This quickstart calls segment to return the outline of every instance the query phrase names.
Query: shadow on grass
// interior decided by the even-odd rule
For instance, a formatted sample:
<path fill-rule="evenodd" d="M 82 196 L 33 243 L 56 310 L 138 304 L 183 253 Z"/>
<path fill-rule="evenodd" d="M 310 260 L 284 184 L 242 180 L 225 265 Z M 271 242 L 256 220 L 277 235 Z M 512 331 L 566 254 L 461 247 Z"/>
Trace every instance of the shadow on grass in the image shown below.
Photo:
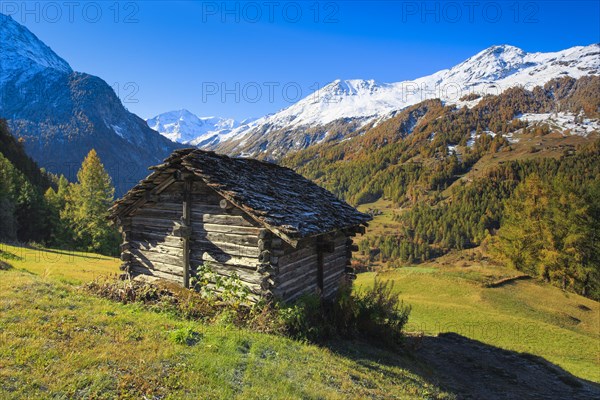
<path fill-rule="evenodd" d="M 0 271 L 6 271 L 14 268 L 13 267 L 13 266 L 7 262 L 0 260 Z"/>
<path fill-rule="evenodd" d="M 340 355 L 351 359 L 374 373 L 399 382 L 406 381 L 406 377 L 385 366 L 394 366 L 407 370 L 461 399 L 483 399 L 490 400 L 511 399 L 522 400 L 555 399 L 590 400 L 600 398 L 600 385 L 577 377 L 557 366 L 538 356 L 501 349 L 454 333 L 445 333 L 438 336 L 406 338 L 406 349 L 392 350 L 385 350 L 366 343 L 355 344 L 341 341 L 330 343 L 327 347 Z"/>
<path fill-rule="evenodd" d="M 1 249 L 0 250 L 0 260 L 4 259 L 5 260 L 11 260 L 15 261 L 22 260 L 23 258 L 11 252 L 5 251 Z M 0 244 L 1 246 L 1 242 Z"/>

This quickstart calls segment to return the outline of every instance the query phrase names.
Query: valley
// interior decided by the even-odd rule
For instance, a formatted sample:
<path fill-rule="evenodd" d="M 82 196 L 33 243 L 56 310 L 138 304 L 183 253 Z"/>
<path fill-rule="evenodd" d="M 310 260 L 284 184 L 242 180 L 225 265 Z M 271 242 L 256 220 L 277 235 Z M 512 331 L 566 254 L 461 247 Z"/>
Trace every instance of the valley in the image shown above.
<path fill-rule="evenodd" d="M 450 46 L 437 37 L 426 61 L 419 63 L 420 49 L 399 53 L 387 36 L 360 50 L 361 35 L 352 36 L 343 55 L 332 45 L 338 22 L 323 28 L 274 24 L 233 24 L 204 21 L 218 14 L 214 8 L 199 25 L 195 8 L 217 5 L 173 2 L 153 24 L 114 25 L 114 32 L 130 32 L 108 41 L 113 30 L 88 31 L 65 42 L 57 24 L 30 26 L 17 14 L 0 14 L 0 392 L 0 398 L 151 399 L 563 399 L 600 399 L 600 43 L 571 39 L 537 47 L 521 38 L 520 29 L 493 29 L 523 46 L 491 45 L 489 37 Z M 240 116 L 239 99 L 228 105 L 193 102 L 198 87 L 239 87 L 239 80 L 292 81 L 295 76 L 329 83 L 281 109 Z M 107 81 L 127 70 L 147 86 L 147 101 L 138 117 Z M 94 54 L 103 41 L 127 44 L 115 58 Z M 68 52 L 70 64 L 33 33 L 38 29 Z M 94 59 L 105 78 L 75 69 L 86 64 L 80 54 Z M 305 40 L 314 28 L 328 32 L 318 40 Z M 293 45 L 316 47 L 282 57 Z M 196 16 L 188 35 L 181 34 L 188 16 Z M 167 25 L 167 14 L 179 10 L 172 26 Z M 390 80 L 367 79 L 372 70 Z M 155 71 L 169 66 L 171 71 L 158 79 Z M 109 219 L 115 200 L 122 210 Z"/>

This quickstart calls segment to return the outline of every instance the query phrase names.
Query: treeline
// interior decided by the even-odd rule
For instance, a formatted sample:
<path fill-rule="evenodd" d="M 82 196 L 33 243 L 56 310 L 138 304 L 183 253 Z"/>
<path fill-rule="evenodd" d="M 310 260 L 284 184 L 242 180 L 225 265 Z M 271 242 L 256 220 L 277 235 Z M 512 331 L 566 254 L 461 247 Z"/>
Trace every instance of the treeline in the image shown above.
<path fill-rule="evenodd" d="M 21 143 L 11 135 L 4 120 L 0 121 L 0 241 L 18 241 L 23 243 L 36 242 L 47 246 L 74 250 L 91 251 L 109 255 L 117 255 L 119 239 L 116 229 L 110 225 L 107 219 L 107 211 L 113 201 L 114 191 L 111 181 L 95 151 L 90 151 L 77 175 L 78 182 L 70 184 L 64 176 L 59 177 L 39 169 L 37 165 L 25 152 Z"/>
<path fill-rule="evenodd" d="M 600 297 L 600 140 L 596 140 L 572 154 L 566 154 L 558 159 L 550 158 L 511 161 L 496 167 L 479 179 L 453 187 L 448 199 L 432 203 L 420 203 L 403 213 L 394 215 L 394 220 L 402 223 L 400 231 L 393 235 L 386 235 L 362 241 L 360 248 L 364 255 L 372 248 L 378 249 L 377 257 L 383 261 L 421 262 L 456 249 L 472 248 L 489 239 L 498 258 L 509 261 L 515 268 L 595 298 Z"/>
<path fill-rule="evenodd" d="M 343 142 L 320 144 L 288 156 L 281 162 L 330 190 L 338 196 L 355 205 L 373 202 L 383 197 L 404 211 L 393 217 L 402 227 L 398 232 L 369 239 L 359 244 L 362 253 L 394 265 L 400 262 L 421 262 L 455 250 L 476 247 L 510 223 L 503 220 L 505 206 L 519 185 L 531 176 L 539 176 L 544 184 L 556 189 L 547 190 L 550 203 L 559 204 L 564 195 L 557 187 L 563 182 L 569 182 L 569 190 L 589 203 L 599 201 L 588 193 L 600 174 L 600 163 L 597 142 L 574 153 L 568 149 L 560 159 L 544 158 L 506 162 L 487 172 L 485 176 L 472 182 L 455 182 L 485 156 L 497 157 L 496 153 L 514 151 L 508 139 L 511 133 L 521 130 L 525 135 L 542 136 L 551 133 L 551 127 L 541 124 L 531 129 L 519 116 L 526 113 L 572 112 L 579 119 L 585 117 L 600 118 L 600 76 L 575 79 L 567 77 L 555 80 L 529 91 L 522 88 L 512 88 L 497 96 L 484 96 L 474 108 L 445 106 L 438 100 L 430 100 L 405 109 L 386 121 L 366 127 L 363 133 Z M 591 293 L 595 290 L 586 279 L 569 275 L 561 285 L 583 293 Z M 569 265 L 576 261 L 570 257 L 577 257 L 573 249 L 556 247 L 556 251 L 569 259 Z M 540 269 L 540 263 L 549 263 L 547 258 L 522 268 Z M 445 190 L 453 184 L 450 194 Z M 546 274 L 553 281 L 552 274 Z"/>

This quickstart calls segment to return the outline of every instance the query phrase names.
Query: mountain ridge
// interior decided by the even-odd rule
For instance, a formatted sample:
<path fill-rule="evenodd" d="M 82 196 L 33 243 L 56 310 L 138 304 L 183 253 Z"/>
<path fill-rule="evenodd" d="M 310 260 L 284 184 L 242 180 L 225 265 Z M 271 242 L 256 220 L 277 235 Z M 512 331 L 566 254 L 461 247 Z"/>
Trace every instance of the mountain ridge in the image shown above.
<path fill-rule="evenodd" d="M 578 78 L 583 76 L 600 74 L 600 44 L 593 44 L 586 46 L 576 46 L 558 52 L 542 53 L 528 53 L 517 47 L 508 45 L 491 46 L 451 68 L 409 81 L 383 83 L 370 79 L 336 80 L 294 104 L 273 114 L 265 116 L 231 131 L 226 139 L 214 144 L 207 144 L 204 148 L 233 155 L 265 158 L 275 160 L 291 150 L 299 150 L 328 139 L 332 126 L 351 124 L 354 128 L 388 118 L 394 113 L 425 100 L 439 98 L 445 103 L 472 106 L 479 102 L 462 100 L 468 95 L 498 94 L 511 87 L 520 86 L 530 88 L 543 85 L 552 79 L 567 76 Z M 308 127 L 316 133 L 307 139 L 306 132 Z M 343 135 L 336 135 L 336 140 L 343 140 Z"/>
<path fill-rule="evenodd" d="M 189 144 L 201 147 L 217 144 L 224 138 L 227 138 L 227 134 L 235 128 L 250 121 L 249 119 L 238 121 L 232 118 L 227 118 L 212 116 L 199 117 L 186 109 L 181 109 L 162 113 L 145 121 L 149 127 L 173 141 L 185 144 Z"/>
<path fill-rule="evenodd" d="M 0 118 L 5 118 L 13 135 L 23 141 L 27 153 L 42 167 L 53 173 L 62 174 L 72 181 L 76 180 L 76 173 L 84 158 L 92 148 L 96 149 L 112 179 L 119 196 L 147 175 L 147 167 L 159 163 L 174 150 L 183 146 L 169 140 L 147 126 L 144 120 L 125 109 L 112 87 L 99 77 L 72 70 L 68 63 L 62 59 L 25 27 L 8 16 L 1 14 L 0 37 L 3 43 L 9 43 L 0 55 Z"/>

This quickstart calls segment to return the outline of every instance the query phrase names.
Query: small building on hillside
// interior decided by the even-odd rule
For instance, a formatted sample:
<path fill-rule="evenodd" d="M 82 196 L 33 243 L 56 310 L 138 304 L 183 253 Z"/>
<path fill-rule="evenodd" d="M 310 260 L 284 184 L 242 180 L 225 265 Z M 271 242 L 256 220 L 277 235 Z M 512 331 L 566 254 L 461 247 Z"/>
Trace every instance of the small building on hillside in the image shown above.
<path fill-rule="evenodd" d="M 329 192 L 288 168 L 252 159 L 234 158 L 195 149 L 176 150 L 162 165 L 149 168 L 154 171 L 113 205 L 110 211 L 111 218 L 117 223 L 123 234 L 122 254 L 123 270 L 132 276 L 145 274 L 177 282 L 188 287 L 199 266 L 207 262 L 213 272 L 227 276 L 235 272 L 256 298 L 263 296 L 290 301 L 307 292 L 317 292 L 329 299 L 336 293 L 341 281 L 353 272 L 350 266 L 351 251 L 357 247 L 352 244 L 352 237 L 363 232 L 371 217 L 358 211 Z"/>

